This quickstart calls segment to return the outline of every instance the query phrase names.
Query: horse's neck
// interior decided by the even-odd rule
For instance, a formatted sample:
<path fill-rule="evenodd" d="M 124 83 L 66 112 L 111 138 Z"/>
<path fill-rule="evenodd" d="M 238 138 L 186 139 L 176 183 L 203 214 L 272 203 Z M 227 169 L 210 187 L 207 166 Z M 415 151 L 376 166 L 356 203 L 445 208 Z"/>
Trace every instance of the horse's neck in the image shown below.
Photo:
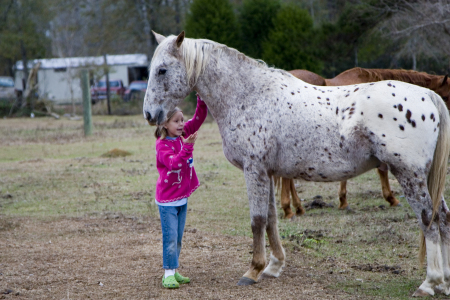
<path fill-rule="evenodd" d="M 211 60 L 200 77 L 195 87 L 195 89 L 206 103 L 210 111 L 218 123 L 231 116 L 240 113 L 236 109 L 238 103 L 245 108 L 247 102 L 253 101 L 252 95 L 248 95 L 248 91 L 252 89 L 257 90 L 259 86 L 264 84 L 265 78 L 254 78 L 255 69 L 260 67 L 252 65 L 250 62 L 238 58 L 228 54 L 222 53 L 220 60 L 217 64 L 215 58 Z"/>

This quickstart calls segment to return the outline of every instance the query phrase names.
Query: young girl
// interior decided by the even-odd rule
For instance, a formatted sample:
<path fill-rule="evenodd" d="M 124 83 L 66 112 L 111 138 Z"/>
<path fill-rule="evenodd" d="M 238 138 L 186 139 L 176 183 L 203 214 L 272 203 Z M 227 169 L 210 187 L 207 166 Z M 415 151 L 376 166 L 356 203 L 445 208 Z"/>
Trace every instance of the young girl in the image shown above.
<path fill-rule="evenodd" d="M 182 239 L 186 218 L 188 197 L 198 188 L 199 184 L 193 165 L 193 156 L 194 144 L 197 138 L 197 132 L 207 115 L 207 107 L 197 94 L 197 107 L 193 118 L 185 123 L 182 111 L 178 107 L 168 113 L 166 121 L 157 127 L 155 132 L 156 142 L 156 165 L 159 173 L 159 177 L 156 184 L 156 193 L 155 200 L 159 210 L 161 222 L 163 241 L 163 267 L 165 273 L 162 279 L 162 285 L 166 288 L 178 288 L 180 284 L 189 283 L 190 279 L 181 275 L 176 271 L 179 265 L 178 261 L 182 243 Z"/>

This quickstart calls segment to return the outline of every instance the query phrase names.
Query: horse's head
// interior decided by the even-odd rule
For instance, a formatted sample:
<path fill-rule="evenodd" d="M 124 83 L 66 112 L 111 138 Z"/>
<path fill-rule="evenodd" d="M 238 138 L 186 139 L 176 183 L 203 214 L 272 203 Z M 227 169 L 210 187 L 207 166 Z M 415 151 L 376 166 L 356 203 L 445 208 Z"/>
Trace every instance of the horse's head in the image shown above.
<path fill-rule="evenodd" d="M 149 74 L 148 85 L 144 100 L 143 109 L 144 118 L 152 125 L 161 124 L 165 119 L 168 111 L 172 109 L 188 95 L 192 89 L 188 83 L 186 67 L 183 61 L 181 46 L 185 37 L 184 31 L 177 36 L 173 36 L 165 37 L 159 34 L 154 33 L 156 39 L 159 45 L 156 49 L 151 62 L 149 70 Z"/>

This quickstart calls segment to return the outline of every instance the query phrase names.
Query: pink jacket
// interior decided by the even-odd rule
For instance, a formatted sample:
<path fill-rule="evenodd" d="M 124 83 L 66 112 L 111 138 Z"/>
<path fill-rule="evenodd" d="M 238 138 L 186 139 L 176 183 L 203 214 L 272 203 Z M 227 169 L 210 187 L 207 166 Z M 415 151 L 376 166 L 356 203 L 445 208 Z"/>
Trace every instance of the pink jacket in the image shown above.
<path fill-rule="evenodd" d="M 194 144 L 183 144 L 180 137 L 173 140 L 165 139 L 163 140 L 157 139 L 156 144 L 156 166 L 160 176 L 157 181 L 155 197 L 158 202 L 163 203 L 171 202 L 188 197 L 197 189 L 200 184 L 193 166 L 193 156 Z M 193 118 L 185 123 L 184 128 L 185 133 L 183 137 L 187 137 L 198 130 L 204 121 L 207 115 L 207 106 L 197 95 L 197 107 Z"/>

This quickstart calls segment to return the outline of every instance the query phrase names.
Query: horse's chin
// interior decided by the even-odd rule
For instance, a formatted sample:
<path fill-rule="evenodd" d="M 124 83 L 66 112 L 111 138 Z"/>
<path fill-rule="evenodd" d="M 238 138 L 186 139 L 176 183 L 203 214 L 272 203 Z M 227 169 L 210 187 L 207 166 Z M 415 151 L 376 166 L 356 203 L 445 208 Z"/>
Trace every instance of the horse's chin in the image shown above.
<path fill-rule="evenodd" d="M 149 125 L 153 126 L 157 126 L 158 125 L 156 121 L 153 121 L 147 120 Z"/>

